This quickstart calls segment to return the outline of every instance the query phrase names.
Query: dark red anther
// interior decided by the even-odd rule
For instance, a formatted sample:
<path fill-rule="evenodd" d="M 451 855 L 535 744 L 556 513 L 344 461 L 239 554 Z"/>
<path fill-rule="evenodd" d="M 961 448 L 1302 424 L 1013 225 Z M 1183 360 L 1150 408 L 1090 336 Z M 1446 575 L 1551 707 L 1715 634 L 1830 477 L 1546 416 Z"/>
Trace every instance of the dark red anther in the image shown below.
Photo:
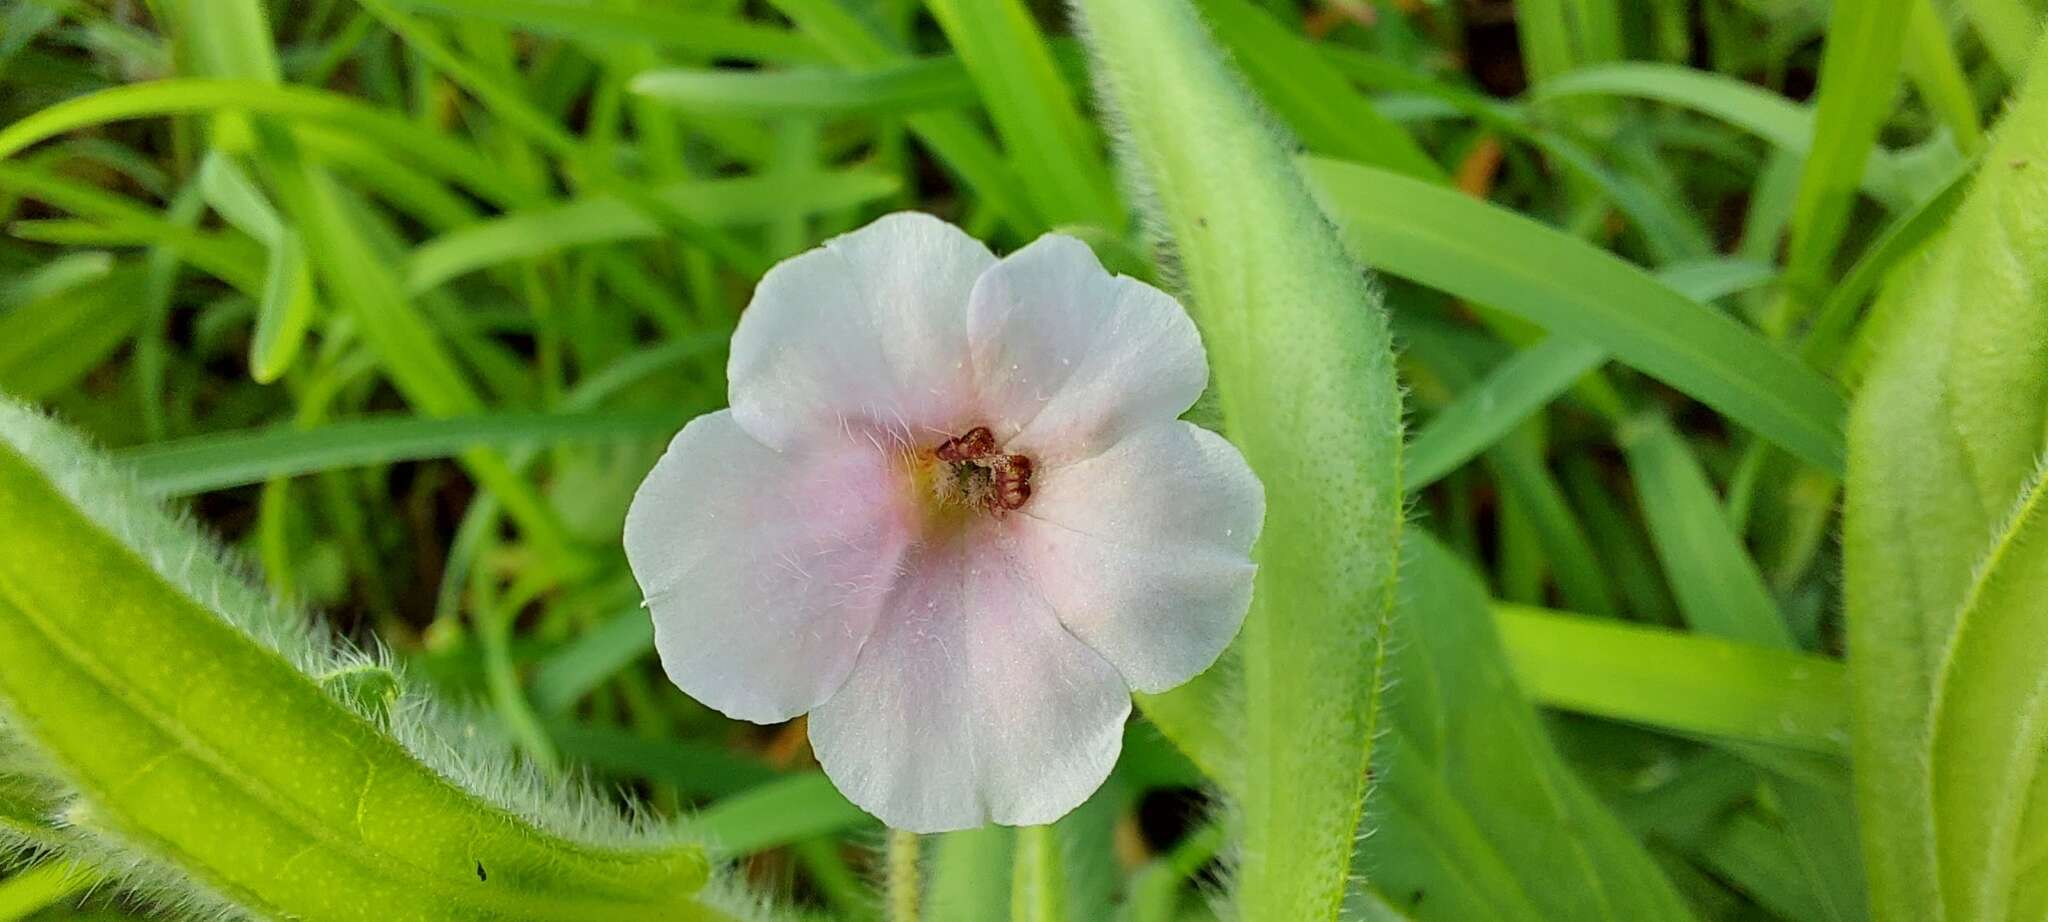
<path fill-rule="evenodd" d="M 997 451 L 992 432 L 986 427 L 977 426 L 963 434 L 949 439 L 939 445 L 935 451 L 935 456 L 942 461 L 956 462 L 986 459 Z"/>
<path fill-rule="evenodd" d="M 1003 510 L 1015 510 L 1021 508 L 1029 499 L 1032 493 L 1031 479 L 1034 465 L 1026 455 L 1008 455 L 995 469 L 995 501 Z"/>

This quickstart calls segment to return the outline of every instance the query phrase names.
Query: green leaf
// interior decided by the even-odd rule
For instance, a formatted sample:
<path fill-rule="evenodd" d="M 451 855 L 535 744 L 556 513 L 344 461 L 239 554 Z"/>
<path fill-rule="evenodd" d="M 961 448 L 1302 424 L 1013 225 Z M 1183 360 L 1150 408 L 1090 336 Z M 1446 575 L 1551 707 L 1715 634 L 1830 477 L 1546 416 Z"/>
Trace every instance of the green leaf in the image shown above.
<path fill-rule="evenodd" d="M 310 327 L 315 309 L 312 273 L 300 235 L 286 227 L 257 187 L 243 172 L 223 155 L 211 152 L 201 166 L 199 185 L 209 205 L 240 230 L 263 243 L 269 250 L 269 260 L 250 348 L 249 362 L 252 378 L 261 384 L 277 380 L 295 359 Z"/>
<path fill-rule="evenodd" d="M 21 304 L 39 300 L 106 277 L 116 265 L 111 253 L 87 250 L 66 253 L 20 274 L 0 280 L 0 313 Z"/>
<path fill-rule="evenodd" d="M 717 797 L 741 793 L 777 779 L 775 770 L 761 761 L 734 752 L 721 744 L 690 740 L 650 739 L 622 730 L 566 723 L 547 726 L 547 733 L 565 757 L 591 767 L 617 774 L 623 778 L 644 778 L 669 784 L 688 794 Z"/>
<path fill-rule="evenodd" d="M 1843 402 L 1829 382 L 1778 347 L 1719 312 L 1690 299 L 1612 254 L 1514 213 L 1443 188 L 1359 165 L 1311 157 L 1302 161 L 1308 178 L 1352 251 L 1378 269 L 1519 316 L 1551 331 L 1601 346 L 1623 362 L 1673 385 L 1825 471 L 1841 470 Z"/>
<path fill-rule="evenodd" d="M 1501 363 L 1476 385 L 1460 391 L 1456 399 L 1430 418 L 1414 435 L 1404 455 L 1404 479 L 1410 492 L 1418 491 L 1441 478 L 1501 438 L 1607 360 L 1607 353 L 1595 345 L 1565 336 L 1550 336 Z M 1687 297 L 1703 303 L 1768 281 L 1775 273 L 1763 264 L 1719 260 L 1672 266 L 1658 273 L 1658 279 Z"/>
<path fill-rule="evenodd" d="M 1040 215 L 1052 224 L 1086 224 L 1115 229 L 1125 224 L 1125 213 L 1116 194 L 1095 131 L 1081 118 L 1073 93 L 1024 0 L 924 0 L 966 66 L 1005 147 Z"/>
<path fill-rule="evenodd" d="M 1809 654 L 1573 614 L 1505 604 L 1494 607 L 1495 623 L 1518 682 L 1539 704 L 1638 723 L 1685 735 L 1742 740 L 1830 755 L 1846 754 L 1848 739 L 1848 690 L 1846 670 L 1840 662 Z"/>
<path fill-rule="evenodd" d="M 720 855 L 747 855 L 821 835 L 836 833 L 854 826 L 873 825 L 873 820 L 845 799 L 823 774 L 815 771 L 779 779 L 726 798 L 699 813 L 688 825 L 689 832 L 710 844 Z"/>
<path fill-rule="evenodd" d="M 0 314 L 0 390 L 31 398 L 45 397 L 65 389 L 97 367 L 127 340 L 141 318 L 140 303 L 141 273 L 131 266 L 88 284 L 68 288 Z"/>
<path fill-rule="evenodd" d="M 1821 63 L 1810 149 L 1795 201 L 1787 257 L 1787 276 L 1796 295 L 1805 286 L 1820 286 L 1829 275 L 1829 265 L 1847 225 L 1855 195 L 1881 127 L 1891 117 L 1900 79 L 1905 35 L 1911 30 L 1911 14 L 1890 0 L 1836 0 L 1832 4 Z"/>
<path fill-rule="evenodd" d="M 1307 41 L 1290 28 L 1245 0 L 1194 0 L 1216 35 L 1227 45 L 1261 99 L 1273 107 L 1308 149 L 1317 153 L 1362 162 L 1426 180 L 1444 182 L 1447 175 L 1400 124 L 1386 117 Z"/>
<path fill-rule="evenodd" d="M 1954 212 L 1980 164 L 1976 160 L 1960 163 L 1950 178 L 1919 203 L 1897 217 L 1864 251 L 1855 263 L 1827 293 L 1801 346 L 1800 355 L 1816 368 L 1833 369 L 1857 331 L 1859 313 L 1874 288 L 1936 236 Z"/>
<path fill-rule="evenodd" d="M 1020 177 L 976 124 L 961 113 L 926 112 L 904 118 L 910 130 L 985 203 L 1018 230 L 1029 236 L 1049 226 L 1021 190 Z M 885 69 L 906 63 L 910 56 L 888 43 L 866 22 L 834 0 L 770 0 L 773 5 L 824 48 L 834 61 L 855 71 Z"/>
<path fill-rule="evenodd" d="M 2040 54 L 2023 90 L 2010 106 L 1969 192 L 1930 251 L 1894 275 L 1879 301 L 1895 307 L 1849 422 L 1851 451 L 1844 520 L 1844 551 L 1857 797 L 1876 919 L 1943 919 L 1928 763 L 1937 672 L 1992 536 L 2002 533 L 2048 439 L 2048 311 L 2039 294 L 2048 274 L 2048 231 L 2037 219 L 2048 203 L 2048 91 L 2048 54 Z M 2036 646 L 2036 637 L 2006 637 L 2002 643 Z M 1951 912 L 1953 922 L 1973 917 Z"/>
<path fill-rule="evenodd" d="M 543 445 L 580 439 L 657 438 L 676 429 L 684 413 L 596 411 L 583 413 L 526 414 L 503 413 L 444 418 L 404 418 L 341 420 L 308 430 L 290 426 L 210 434 L 130 449 L 116 456 L 131 465 L 146 490 L 169 495 L 197 493 L 263 482 L 268 479 L 350 467 L 456 456 L 469 449 L 487 446 Z"/>
<path fill-rule="evenodd" d="M 1686 919 L 1692 916 L 1642 846 L 1575 777 L 1546 736 L 1538 715 L 1516 687 L 1481 585 L 1466 565 L 1425 535 L 1411 531 L 1404 566 L 1395 664 L 1403 684 L 1389 700 L 1389 732 L 1373 832 L 1360 843 L 1361 864 L 1372 870 L 1372 885 L 1417 920 L 1586 920 Z"/>
<path fill-rule="evenodd" d="M 970 108 L 980 101 L 975 86 L 957 55 L 920 57 L 866 71 L 814 68 L 766 71 L 722 69 L 671 69 L 646 71 L 636 76 L 630 84 L 632 91 L 690 113 L 761 118 L 896 115 L 939 109 Z"/>
<path fill-rule="evenodd" d="M 1750 133 L 1787 152 L 1807 157 L 1814 146 L 1816 115 L 1813 109 L 1734 77 L 1675 65 L 1632 62 L 1595 65 L 1551 79 L 1532 89 L 1532 100 L 1540 106 L 1582 97 L 1616 96 L 1656 101 L 1702 113 Z M 1907 167 L 1899 155 L 1880 147 L 1872 147 L 1858 179 L 1851 179 L 1850 188 L 1860 187 L 1873 197 L 1886 202 L 1897 202 L 1906 193 Z"/>
<path fill-rule="evenodd" d="M 566 646 L 543 659 L 534 670 L 529 690 L 535 708 L 544 713 L 565 713 L 580 699 L 629 665 L 650 653 L 654 647 L 653 623 L 647 611 L 637 604 L 580 635 Z"/>
<path fill-rule="evenodd" d="M 11 157 L 32 145 L 64 133 L 109 122 L 185 114 L 206 114 L 240 111 L 331 127 L 372 143 L 396 159 L 468 188 L 497 205 L 514 206 L 537 197 L 484 152 L 446 133 L 432 130 L 399 114 L 341 94 L 309 87 L 223 79 L 177 78 L 119 86 L 87 94 L 47 107 L 0 130 L 0 157 Z"/>
<path fill-rule="evenodd" d="M 629 202 L 610 196 L 590 196 L 559 204 L 523 209 L 458 228 L 419 245 L 404 266 L 405 289 L 416 296 L 472 271 L 581 246 L 662 238 L 669 232 Z M 678 182 L 653 191 L 655 198 L 704 225 L 723 227 L 761 223 L 779 211 L 825 212 L 854 207 L 894 195 L 901 189 L 896 177 L 861 170 L 810 173 L 798 179 L 767 176 Z"/>
<path fill-rule="evenodd" d="M 497 22 L 524 31 L 607 45 L 650 45 L 703 57 L 784 63 L 821 61 L 823 54 L 814 43 L 785 29 L 744 20 L 740 17 L 651 6 L 639 9 L 554 0 L 395 0 L 395 5 L 412 10 L 441 12 L 461 19 Z"/>
<path fill-rule="evenodd" d="M 1077 4 L 1107 108 L 1123 126 L 1125 166 L 1144 190 L 1204 334 L 1227 431 L 1264 482 L 1267 503 L 1254 605 L 1236 646 L 1243 677 L 1242 781 L 1238 793 L 1242 835 L 1235 899 L 1238 914 L 1247 919 L 1327 920 L 1337 916 L 1345 891 L 1376 729 L 1401 519 L 1399 398 L 1384 311 L 1319 214 L 1283 145 L 1190 8 L 1176 0 L 1084 0 Z"/>
<path fill-rule="evenodd" d="M 1687 621 L 1696 631 L 1763 646 L 1791 649 L 1796 646 L 1788 624 L 1724 510 L 1724 506 L 1684 439 L 1660 417 L 1641 417 L 1625 423 L 1620 436 L 1655 549 L 1676 594 L 1679 607 Z"/>
<path fill-rule="evenodd" d="M 281 656 L 194 600 L 105 524 L 111 520 L 134 536 L 177 531 L 154 511 L 119 508 L 130 496 L 93 495 L 98 518 L 85 512 L 15 445 L 0 446 L 0 503 L 11 512 L 0 524 L 9 552 L 0 562 L 0 693 L 11 727 L 31 740 L 90 805 L 92 821 L 246 909 L 265 915 L 342 920 L 548 918 L 722 918 L 689 898 L 705 882 L 706 860 L 695 848 L 588 845 L 547 831 L 457 786 L 333 698 Z M 39 431 L 10 408 L 9 439 Z M 45 460 L 63 450 L 46 442 L 33 450 Z"/>
<path fill-rule="evenodd" d="M 1417 492 L 1442 478 L 1499 440 L 1606 361 L 1609 355 L 1596 345 L 1566 336 L 1553 335 L 1509 358 L 1433 416 L 1417 432 L 1407 449 L 1406 487 Z"/>
<path fill-rule="evenodd" d="M 1801 879 L 1800 859 L 1785 833 L 1750 810 L 1733 815 L 1710 832 L 1700 851 L 1708 868 L 1729 880 L 1779 918 L 1805 920 L 1833 918 L 1827 907 Z"/>
<path fill-rule="evenodd" d="M 1932 812 L 1939 858 L 1942 900 L 1951 919 L 1994 919 L 2029 916 L 2035 908 L 2014 905 L 2022 886 L 2038 891 L 2048 880 L 2048 866 L 2042 865 L 2038 824 L 2048 817 L 2048 798 L 2036 796 L 2048 783 L 2040 769 L 2048 749 L 2048 648 L 2039 642 L 2048 632 L 2048 481 L 2038 478 L 2000 536 L 1961 606 L 1950 645 L 1937 674 L 1930 732 Z"/>
<path fill-rule="evenodd" d="M 1214 857 L 1224 844 L 1224 830 L 1220 825 L 1212 823 L 1197 827 L 1186 835 L 1165 854 L 1154 859 L 1132 875 L 1125 905 L 1127 922 L 1175 922 L 1185 883 Z"/>
<path fill-rule="evenodd" d="M 1984 142 L 1975 93 L 1953 47 L 1943 13 L 1929 0 L 1911 0 L 1911 22 L 1904 28 L 1907 38 L 1903 51 L 1904 68 L 1920 97 L 1948 129 L 1958 149 L 1965 154 L 1977 154 Z"/>
<path fill-rule="evenodd" d="M 172 249 L 195 267 L 212 274 L 244 292 L 253 294 L 261 289 L 260 276 L 248 270 L 250 265 L 260 259 L 260 252 L 243 239 L 204 234 L 123 197 L 49 173 L 0 162 L 0 190 L 36 199 L 79 215 L 120 228 L 122 232 Z"/>

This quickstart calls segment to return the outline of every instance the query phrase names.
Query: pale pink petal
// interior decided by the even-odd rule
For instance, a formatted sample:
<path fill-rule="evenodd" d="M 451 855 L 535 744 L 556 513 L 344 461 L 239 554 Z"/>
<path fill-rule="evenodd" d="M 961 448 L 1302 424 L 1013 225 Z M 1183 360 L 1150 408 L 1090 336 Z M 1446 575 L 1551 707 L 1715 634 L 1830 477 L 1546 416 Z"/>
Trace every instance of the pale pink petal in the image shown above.
<path fill-rule="evenodd" d="M 812 712 L 809 731 L 815 754 L 841 793 L 893 828 L 937 833 L 987 824 L 1026 825 L 1050 823 L 1080 803 L 1101 785 L 1116 760 L 1130 706 L 1129 691 L 1112 666 L 1062 628 L 992 521 L 970 525 L 970 533 L 921 546 L 912 552 L 897 591 L 842 689 Z"/>
<path fill-rule="evenodd" d="M 1236 449 L 1218 435 L 1184 422 L 1169 420 L 1137 431 L 1095 457 L 1041 471 L 1030 503 L 1005 520 L 1015 533 L 1020 558 L 1067 629 L 1112 662 L 1133 689 L 1155 693 L 1177 686 L 1210 666 L 1235 636 L 1249 607 L 1255 568 L 1249 555 L 1263 522 L 1263 488 Z"/>
<path fill-rule="evenodd" d="M 1134 429 L 1177 417 L 1194 403 L 1207 382 L 1207 365 L 1198 334 L 1186 311 L 1169 295 L 1133 279 L 1109 274 L 1083 242 L 1067 236 L 1046 235 L 1003 260 L 975 285 L 967 324 L 984 419 L 1015 450 L 1036 456 L 1041 464 L 1077 459 L 1105 449 Z"/>
<path fill-rule="evenodd" d="M 831 696 L 842 685 L 888 596 L 905 548 L 913 538 L 916 512 L 888 453 L 865 441 L 824 438 L 790 450 L 771 449 L 741 429 L 728 410 L 697 417 L 679 433 L 636 493 L 625 523 L 624 549 L 652 613 L 661 661 L 674 684 L 705 704 L 735 718 L 764 723 L 790 719 Z"/>
<path fill-rule="evenodd" d="M 775 266 L 762 279 L 734 334 L 728 372 L 732 410 L 741 427 L 770 445 L 789 446 L 809 433 L 846 426 L 926 435 L 954 424 L 973 399 L 972 381 L 966 366 L 966 309 L 976 279 L 996 261 L 984 246 L 953 226 L 926 214 L 895 213 Z"/>

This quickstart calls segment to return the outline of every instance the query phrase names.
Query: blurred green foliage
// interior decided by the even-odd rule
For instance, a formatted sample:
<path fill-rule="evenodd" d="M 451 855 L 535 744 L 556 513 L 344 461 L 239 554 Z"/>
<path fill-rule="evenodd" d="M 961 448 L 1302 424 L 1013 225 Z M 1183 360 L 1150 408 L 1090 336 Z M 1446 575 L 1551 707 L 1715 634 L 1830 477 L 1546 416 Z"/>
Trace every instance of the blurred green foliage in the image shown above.
<path fill-rule="evenodd" d="M 2038 919 L 2044 901 L 2039 504 L 2048 325 L 2037 283 L 2043 87 L 2008 104 L 2033 63 L 2041 9 L 2028 0 L 1093 0 L 319 0 L 9 0 L 0 11 L 0 384 L 103 445 L 109 461 L 23 408 L 0 410 L 0 683 L 0 845 L 23 858 L 0 883 L 0 919 L 170 917 L 218 911 L 344 919 L 423 892 L 400 918 L 609 918 L 659 892 L 739 918 L 772 911 L 855 919 L 1202 920 L 1237 911 L 1367 919 Z M 1217 392 L 1194 416 L 1236 438 L 1279 496 L 1255 621 L 1225 666 L 1144 705 L 1109 784 L 1056 827 L 892 841 L 834 791 L 810 761 L 802 727 L 734 724 L 668 685 L 617 540 L 627 501 L 669 434 L 724 401 L 724 344 L 763 269 L 888 210 L 934 211 L 1007 252 L 1052 229 L 1086 239 L 1110 266 L 1186 294 L 1216 356 Z M 420 818 L 490 825 L 476 862 L 400 885 L 441 839 L 323 840 L 329 891 L 262 863 L 210 863 L 264 822 L 317 818 L 338 803 L 283 763 L 292 724 L 421 784 Z M 182 714 L 176 674 L 69 671 L 109 636 L 234 664 L 277 708 Z M 192 770 L 277 788 L 243 812 L 231 787 L 104 783 L 136 740 L 171 725 L 214 748 Z M 156 505 L 189 511 L 261 575 L 257 592 Z M 635 857 L 642 887 L 592 879 L 613 849 Z M 135 604 L 95 622 L 86 589 Z M 654 833 L 599 819 L 629 803 Z M 469 880 L 532 892 L 475 901 Z"/>

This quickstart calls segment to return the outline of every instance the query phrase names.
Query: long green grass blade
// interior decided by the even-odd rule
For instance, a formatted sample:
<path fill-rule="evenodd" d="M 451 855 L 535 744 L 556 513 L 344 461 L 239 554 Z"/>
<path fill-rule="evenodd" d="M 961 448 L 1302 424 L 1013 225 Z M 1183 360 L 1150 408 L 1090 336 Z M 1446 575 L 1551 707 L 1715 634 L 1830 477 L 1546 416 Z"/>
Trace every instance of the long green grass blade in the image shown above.
<path fill-rule="evenodd" d="M 632 80 L 631 90 L 684 112 L 763 118 L 798 116 L 852 117 L 898 115 L 938 109 L 965 109 L 979 103 L 978 91 L 957 55 L 918 58 L 870 70 L 855 71 L 821 68 L 757 71 L 722 69 L 668 69 L 643 72 Z"/>
<path fill-rule="evenodd" d="M 776 780 L 725 799 L 698 814 L 688 827 L 690 833 L 706 841 L 721 855 L 746 855 L 852 827 L 872 824 L 872 819 L 848 802 L 822 773 L 812 772 Z"/>
<path fill-rule="evenodd" d="M 0 390 L 31 399 L 49 396 L 76 382 L 126 342 L 141 318 L 139 295 L 142 278 L 133 266 L 122 268 L 94 283 L 63 289 L 0 314 Z"/>
<path fill-rule="evenodd" d="M 1659 559 L 1676 593 L 1680 610 L 1694 630 L 1761 646 L 1792 648 L 1796 644 L 1781 611 L 1726 515 L 1723 504 L 1682 437 L 1661 418 L 1635 418 L 1624 425 L 1621 440 Z"/>
<path fill-rule="evenodd" d="M 1844 464 L 1840 428 L 1845 406 L 1831 384 L 1781 349 L 1727 317 L 1676 292 L 1647 273 L 1602 250 L 1513 213 L 1445 189 L 1372 168 L 1312 157 L 1302 161 L 1313 186 L 1352 251 L 1379 269 L 1520 316 L 1553 332 L 1600 345 L 1620 360 L 1677 387 L 1821 469 L 1838 472 Z"/>
<path fill-rule="evenodd" d="M 1792 216 L 1786 273 L 1795 298 L 1810 298 L 1804 288 L 1820 288 L 1847 225 L 1857 189 L 1899 86 L 1904 42 L 1912 17 L 1887 0 L 1839 0 L 1832 5 L 1821 66 L 1810 149 Z"/>
<path fill-rule="evenodd" d="M 629 8 L 552 0 L 395 0 L 395 5 L 413 10 L 439 12 L 468 21 L 489 21 L 538 34 L 561 37 L 613 46 L 648 45 L 704 57 L 779 63 L 811 63 L 823 60 L 823 52 L 812 42 L 788 30 L 723 14 L 652 6 Z"/>
<path fill-rule="evenodd" d="M 276 381 L 294 361 L 311 325 L 315 308 L 313 280 L 305 249 L 297 232 L 287 228 L 255 184 L 227 158 L 217 152 L 209 155 L 201 167 L 199 185 L 208 205 L 243 232 L 263 243 L 269 250 L 265 281 L 250 345 L 249 361 L 252 378 L 261 384 Z"/>
<path fill-rule="evenodd" d="M 1418 491 L 1441 478 L 1500 439 L 1607 360 L 1608 354 L 1597 346 L 1568 337 L 1550 336 L 1500 364 L 1420 427 L 1406 449 L 1403 472 L 1409 490 Z M 1770 280 L 1775 272 L 1761 263 L 1717 262 L 1676 266 L 1658 273 L 1658 278 L 1685 296 L 1704 303 Z"/>
<path fill-rule="evenodd" d="M 925 5 L 942 28 L 971 75 L 1013 165 L 1026 184 L 1025 191 L 1043 217 L 1053 224 L 1081 224 L 1116 229 L 1125 224 L 1125 213 L 1115 191 L 1094 130 L 1081 117 L 1073 93 L 1024 0 L 925 0 Z"/>
<path fill-rule="evenodd" d="M 1381 114 L 1371 101 L 1351 87 L 1343 74 L 1322 59 L 1313 45 L 1245 0 L 1194 0 L 1220 40 L 1233 51 L 1249 82 L 1310 150 L 1320 154 L 1362 162 L 1422 179 L 1442 181 L 1447 175 L 1401 125 Z"/>
<path fill-rule="evenodd" d="M 1817 117 L 1816 110 L 1730 76 L 1670 65 L 1633 62 L 1595 65 L 1549 80 L 1532 90 L 1532 99 L 1539 105 L 1585 97 L 1616 96 L 1655 101 L 1699 112 L 1745 130 L 1788 152 L 1808 157 L 1815 146 Z M 1907 168 L 1899 155 L 1880 147 L 1869 147 L 1866 161 L 1847 188 L 1860 188 L 1882 202 L 1896 203 L 1906 196 Z"/>
<path fill-rule="evenodd" d="M 467 225 L 421 244 L 408 260 L 404 274 L 406 290 L 414 294 L 424 293 L 468 272 L 579 246 L 660 238 L 668 231 L 629 202 L 608 196 L 592 196 L 560 204 L 521 210 Z M 886 198 L 900 191 L 900 182 L 891 176 L 859 170 L 814 173 L 795 181 L 766 177 L 682 181 L 652 192 L 667 206 L 707 226 L 758 225 L 782 208 L 802 213 L 835 211 Z"/>
<path fill-rule="evenodd" d="M 584 633 L 562 649 L 542 660 L 535 669 L 531 682 L 531 695 L 535 708 L 544 713 L 565 713 L 582 697 L 627 666 L 654 650 L 653 623 L 648 613 L 637 605 Z"/>
<path fill-rule="evenodd" d="M 174 78 L 110 88 L 62 102 L 0 129 L 0 157 L 12 157 L 32 145 L 67 132 L 111 122 L 183 114 L 207 114 L 236 110 L 328 125 L 372 141 L 398 159 L 465 186 L 495 202 L 511 206 L 535 196 L 485 153 L 444 133 L 429 130 L 402 116 L 336 93 L 303 86 L 266 84 L 252 81 L 199 78 Z"/>
<path fill-rule="evenodd" d="M 683 413 L 594 411 L 579 413 L 499 413 L 440 418 L 417 417 L 334 421 L 315 429 L 281 427 L 203 435 L 131 449 L 116 456 L 131 465 L 144 489 L 167 495 L 198 493 L 329 470 L 456 456 L 473 448 L 547 445 L 571 440 L 654 439 L 676 429 Z"/>
<path fill-rule="evenodd" d="M 1632 722 L 1686 735 L 1756 742 L 1827 755 L 1846 755 L 1848 740 L 1848 686 L 1845 668 L 1838 661 L 1799 652 L 1523 606 L 1495 605 L 1495 622 L 1518 682 L 1539 704 Z"/>

